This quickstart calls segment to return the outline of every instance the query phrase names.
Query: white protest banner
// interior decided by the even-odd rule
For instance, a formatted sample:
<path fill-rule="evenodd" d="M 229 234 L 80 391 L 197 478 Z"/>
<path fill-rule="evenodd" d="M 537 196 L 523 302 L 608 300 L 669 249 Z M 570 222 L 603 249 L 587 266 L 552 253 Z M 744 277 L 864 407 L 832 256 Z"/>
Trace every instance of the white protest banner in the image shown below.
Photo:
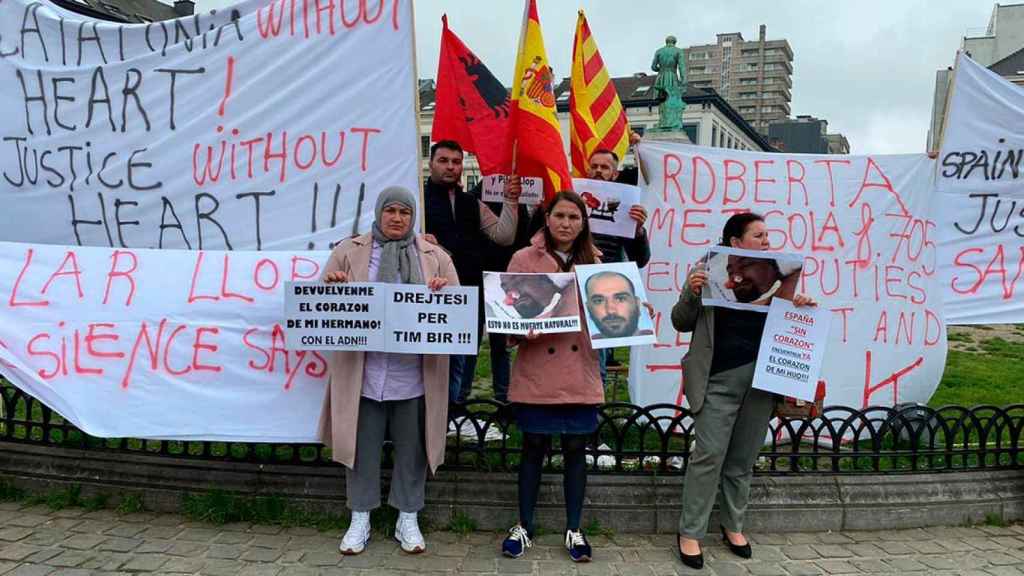
<path fill-rule="evenodd" d="M 505 187 L 508 179 L 507 175 L 489 175 L 483 177 L 481 199 L 485 202 L 504 202 Z M 519 204 L 534 206 L 539 205 L 543 200 L 543 179 L 536 177 L 521 177 L 522 192 L 519 198 Z"/>
<path fill-rule="evenodd" d="M 1024 323 L 1024 197 L 1024 129 L 1024 88 L 1011 83 L 961 53 L 958 59 L 936 176 L 940 229 L 939 271 L 944 285 L 946 321 L 950 324 Z"/>
<path fill-rule="evenodd" d="M 924 155 L 846 156 L 760 153 L 647 141 L 638 147 L 648 178 L 647 203 L 652 259 L 642 272 L 647 292 L 656 309 L 655 324 L 659 344 L 633 350 L 630 376 L 632 401 L 643 406 L 660 402 L 682 403 L 685 377 L 679 364 L 692 336 L 674 331 L 669 316 L 692 266 L 718 241 L 726 218 L 737 211 L 751 210 L 765 215 L 770 250 L 803 254 L 805 258 L 798 288 L 833 314 L 833 326 L 821 377 L 827 381 L 827 404 L 859 407 L 913 401 L 926 402 L 938 384 L 945 365 L 946 347 L 941 291 L 935 269 L 936 226 L 930 214 L 932 162 Z"/>
<path fill-rule="evenodd" d="M 579 311 L 579 300 L 574 273 L 512 273 L 484 272 L 485 326 L 489 333 L 524 335 L 531 331 L 541 334 L 576 332 L 581 330 Z"/>
<path fill-rule="evenodd" d="M 376 194 L 390 184 L 417 190 L 420 185 L 412 1 L 375 2 L 331 0 L 297 10 L 289 0 L 250 0 L 223 11 L 146 24 L 117 24 L 56 11 L 51 4 L 25 0 L 5 0 L 0 3 L 0 191 L 0 240 L 61 244 L 147 248 L 320 250 L 357 231 L 369 231 Z"/>
<path fill-rule="evenodd" d="M 289 442 L 316 442 L 316 427 L 327 380 L 326 356 L 286 347 L 282 310 L 284 281 L 317 279 L 328 253 L 143 250 L 0 243 L 0 372 L 17 387 L 39 399 L 82 430 L 95 436 Z"/>
<path fill-rule="evenodd" d="M 475 355 L 477 351 L 478 290 L 471 287 L 447 287 L 436 293 L 423 285 L 372 283 L 345 283 L 297 282 L 286 284 L 285 293 L 286 341 L 289 348 L 315 350 L 345 350 L 424 354 L 452 354 Z"/>
<path fill-rule="evenodd" d="M 832 314 L 829 310 L 816 307 L 796 307 L 789 299 L 776 297 L 771 301 L 759 350 L 752 387 L 811 402 L 815 401 L 815 392 L 828 341 L 832 318 Z"/>
<path fill-rule="evenodd" d="M 592 347 L 596 349 L 654 344 L 655 340 L 653 319 L 645 306 L 647 297 L 639 271 L 635 262 L 614 263 L 576 266 L 575 271 L 580 292 L 583 296 L 585 314 Z"/>
<path fill-rule="evenodd" d="M 587 206 L 589 222 L 592 233 L 629 238 L 635 238 L 637 222 L 629 216 L 630 207 L 642 203 L 643 192 L 639 187 L 620 183 L 589 179 L 573 178 L 573 188 L 582 198 Z"/>
<path fill-rule="evenodd" d="M 776 297 L 791 299 L 796 293 L 801 279 L 804 259 L 801 255 L 740 249 L 717 246 L 708 251 L 707 257 L 702 259 L 708 279 L 701 295 L 704 305 L 729 307 L 735 309 L 759 311 L 767 313 L 770 304 Z"/>

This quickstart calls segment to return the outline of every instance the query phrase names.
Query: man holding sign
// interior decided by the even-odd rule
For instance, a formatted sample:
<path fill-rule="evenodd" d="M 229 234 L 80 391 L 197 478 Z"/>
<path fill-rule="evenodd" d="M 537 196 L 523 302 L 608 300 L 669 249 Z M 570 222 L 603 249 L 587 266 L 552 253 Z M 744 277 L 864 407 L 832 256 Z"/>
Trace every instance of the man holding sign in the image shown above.
<path fill-rule="evenodd" d="M 429 164 L 430 174 L 424 186 L 426 232 L 429 240 L 434 241 L 451 255 L 461 283 L 468 286 L 481 286 L 485 249 L 489 240 L 501 246 L 508 246 L 514 242 L 518 223 L 518 205 L 521 188 L 519 178 L 511 178 L 506 189 L 506 207 L 499 218 L 479 199 L 463 191 L 460 184 L 463 170 L 463 149 L 458 143 L 450 140 L 442 140 L 431 147 Z M 449 400 L 458 405 L 465 402 L 471 387 L 477 356 L 452 356 L 449 377 Z"/>
<path fill-rule="evenodd" d="M 416 515 L 424 505 L 427 469 L 434 471 L 443 462 L 447 421 L 448 356 L 376 352 L 334 352 L 329 360 L 330 378 L 319 424 L 321 441 L 332 449 L 332 458 L 348 467 L 346 478 L 347 506 L 353 511 L 350 526 L 339 547 L 342 554 L 362 553 L 370 536 L 370 511 L 380 506 L 380 452 L 389 430 L 395 451 L 389 504 L 401 511 L 394 532 L 404 551 L 417 554 L 426 548 Z M 414 194 L 405 188 L 391 187 L 381 192 L 375 207 L 376 218 L 371 233 L 346 240 L 334 249 L 325 268 L 324 282 L 382 282 L 400 284 L 426 284 L 434 291 L 460 283 L 451 259 L 443 250 L 412 231 L 416 204 Z"/>

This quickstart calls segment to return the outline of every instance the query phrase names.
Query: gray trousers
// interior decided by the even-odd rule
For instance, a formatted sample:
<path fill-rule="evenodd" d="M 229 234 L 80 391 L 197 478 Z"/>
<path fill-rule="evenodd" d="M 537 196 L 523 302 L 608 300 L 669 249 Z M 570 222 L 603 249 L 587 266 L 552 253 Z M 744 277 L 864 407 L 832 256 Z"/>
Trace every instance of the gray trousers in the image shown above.
<path fill-rule="evenodd" d="M 706 535 L 709 519 L 716 496 L 719 504 L 721 525 L 730 532 L 742 532 L 744 516 L 747 507 L 754 464 L 765 439 L 767 428 L 773 412 L 773 394 L 751 388 L 755 363 L 745 365 L 710 376 L 703 406 L 694 417 L 695 442 L 685 475 L 683 497 L 683 507 L 679 522 L 679 533 L 687 538 L 701 539 Z"/>
<path fill-rule="evenodd" d="M 402 512 L 417 512 L 424 507 L 425 487 L 428 466 L 426 454 L 424 433 L 425 417 L 425 398 L 422 396 L 407 400 L 378 402 L 364 397 L 360 399 L 354 467 L 346 471 L 346 491 L 348 508 L 354 511 L 364 512 L 379 508 L 381 501 L 381 466 L 382 448 L 386 438 L 390 437 L 394 448 L 394 462 L 388 504 Z"/>

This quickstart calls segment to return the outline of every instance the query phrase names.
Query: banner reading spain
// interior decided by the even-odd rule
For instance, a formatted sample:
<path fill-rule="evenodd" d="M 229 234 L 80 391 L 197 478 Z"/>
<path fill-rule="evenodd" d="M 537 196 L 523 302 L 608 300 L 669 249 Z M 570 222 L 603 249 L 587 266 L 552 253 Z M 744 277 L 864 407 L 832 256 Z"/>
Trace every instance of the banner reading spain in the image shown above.
<path fill-rule="evenodd" d="M 572 186 L 557 115 L 554 91 L 554 76 L 546 55 L 535 0 L 527 0 L 519 44 L 511 98 L 511 111 L 507 153 L 517 174 L 544 178 L 545 199 L 550 198 L 560 190 L 571 190 Z"/>
<path fill-rule="evenodd" d="M 627 151 L 629 144 L 629 127 L 625 112 L 599 52 L 583 11 L 579 10 L 574 42 L 569 106 L 571 119 L 570 130 L 570 145 L 573 173 L 577 177 L 586 177 L 588 158 L 597 150 L 612 150 L 621 160 Z"/>

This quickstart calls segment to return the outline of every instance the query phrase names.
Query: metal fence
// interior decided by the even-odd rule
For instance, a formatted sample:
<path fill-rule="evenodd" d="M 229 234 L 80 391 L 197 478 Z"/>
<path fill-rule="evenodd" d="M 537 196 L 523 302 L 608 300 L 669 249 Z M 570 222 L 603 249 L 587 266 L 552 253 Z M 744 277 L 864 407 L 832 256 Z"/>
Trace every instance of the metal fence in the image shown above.
<path fill-rule="evenodd" d="M 892 473 L 1007 469 L 1024 467 L 1024 405 L 931 408 L 915 406 L 855 408 L 828 406 L 820 417 L 809 420 L 774 419 L 769 428 L 770 435 L 755 467 L 758 474 L 827 474 Z M 125 453 L 159 455 L 190 459 L 317 466 L 331 465 L 329 450 L 318 444 L 271 444 L 95 438 L 84 434 L 38 400 L 7 384 L 0 386 L 0 441 Z M 599 425 L 588 448 L 588 465 L 592 473 L 650 475 L 683 474 L 688 461 L 693 437 L 692 422 L 687 409 L 669 404 L 639 406 L 626 403 L 608 403 L 599 408 Z M 449 415 L 449 438 L 445 468 L 451 470 L 514 471 L 520 459 L 521 436 L 515 426 L 514 406 L 503 406 L 486 399 L 467 403 L 465 412 Z M 549 469 L 559 469 L 561 461 L 557 441 L 547 462 Z"/>

